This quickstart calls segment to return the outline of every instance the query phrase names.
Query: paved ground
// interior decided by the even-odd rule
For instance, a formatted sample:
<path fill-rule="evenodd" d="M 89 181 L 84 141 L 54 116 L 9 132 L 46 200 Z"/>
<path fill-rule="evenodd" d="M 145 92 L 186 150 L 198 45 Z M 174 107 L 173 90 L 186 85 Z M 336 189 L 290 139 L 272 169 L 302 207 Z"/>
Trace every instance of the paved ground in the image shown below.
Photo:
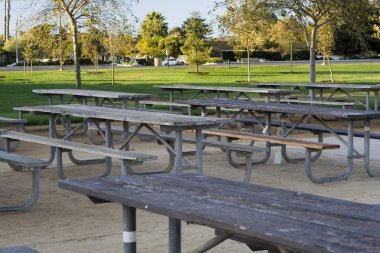
<path fill-rule="evenodd" d="M 39 200 L 32 210 L 26 212 L 0 213 L 0 247 L 6 247 L 19 245 L 31 247 L 44 253 L 63 253 L 76 252 L 80 253 L 97 252 L 121 252 L 121 242 L 122 238 L 121 229 L 121 207 L 116 204 L 106 204 L 94 205 L 84 196 L 57 188 L 57 178 L 54 164 L 49 169 L 43 170 L 41 174 L 41 192 Z M 360 161 L 355 161 L 355 167 L 352 176 L 345 181 L 322 184 L 313 184 L 306 177 L 302 163 L 273 165 L 273 156 L 268 164 L 254 166 L 253 182 L 258 184 L 349 200 L 372 204 L 380 204 L 380 178 L 371 178 L 367 176 Z M 138 252 L 167 252 L 167 229 L 168 221 L 165 217 L 138 210 L 137 215 L 137 228 Z M 5 164 L 0 163 L 0 205 L 16 203 L 27 196 L 31 178 L 29 173 L 18 173 L 13 171 Z M 243 180 L 244 170 L 232 168 L 227 162 L 222 151 L 212 148 L 207 148 L 204 154 L 204 174 L 236 180 Z M 183 223 L 183 248 L 185 253 L 197 245 L 206 241 L 213 236 L 213 229 L 196 225 Z M 158 161 L 145 164 L 140 170 L 157 169 L 166 165 L 167 152 L 153 142 L 143 142 L 136 140 L 133 144 L 132 148 L 138 151 L 157 155 L 161 157 Z M 325 155 L 313 165 L 317 172 L 321 174 L 332 174 L 345 168 L 345 160 L 343 156 L 330 153 Z M 103 169 L 102 165 L 88 166 L 75 166 L 65 158 L 64 165 L 69 177 L 86 177 L 99 175 Z M 46 147 L 23 143 L 16 153 L 34 157 L 46 158 L 48 150 Z M 232 241 L 227 241 L 209 252 L 250 252 L 246 246 Z M 114 163 L 112 175 L 119 175 L 119 163 Z M 372 163 L 380 169 L 380 163 L 375 152 Z M 302 156 L 304 151 L 298 150 L 292 150 L 294 156 Z M 88 141 L 83 137 L 75 137 L 82 141 Z M 80 157 L 90 157 L 81 153 Z M 185 148 L 192 149 L 191 145 Z"/>

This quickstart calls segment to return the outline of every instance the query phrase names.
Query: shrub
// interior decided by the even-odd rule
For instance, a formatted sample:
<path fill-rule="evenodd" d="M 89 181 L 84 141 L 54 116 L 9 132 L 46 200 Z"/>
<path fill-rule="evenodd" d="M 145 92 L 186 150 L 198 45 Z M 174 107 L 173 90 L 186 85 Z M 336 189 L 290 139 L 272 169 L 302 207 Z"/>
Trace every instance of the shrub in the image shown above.
<path fill-rule="evenodd" d="M 221 63 L 222 61 L 223 60 L 219 57 L 210 57 L 208 61 L 208 63 Z"/>

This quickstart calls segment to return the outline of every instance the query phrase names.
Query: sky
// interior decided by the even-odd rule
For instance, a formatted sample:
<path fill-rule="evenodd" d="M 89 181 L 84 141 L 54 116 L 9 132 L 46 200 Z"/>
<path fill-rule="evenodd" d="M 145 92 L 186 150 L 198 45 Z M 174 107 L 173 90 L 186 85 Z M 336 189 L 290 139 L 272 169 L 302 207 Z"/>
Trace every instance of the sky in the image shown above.
<path fill-rule="evenodd" d="M 139 0 L 139 3 L 133 5 L 132 9 L 134 14 L 140 21 L 143 20 L 147 13 L 153 11 L 157 11 L 161 12 L 166 19 L 169 29 L 177 26 L 181 26 L 184 20 L 190 17 L 190 13 L 196 11 L 200 12 L 202 17 L 205 18 L 208 23 L 215 23 L 213 21 L 214 15 L 209 14 L 209 11 L 213 8 L 215 0 Z M 27 12 L 22 4 L 23 1 L 14 1 L 14 4 L 12 4 L 11 17 L 11 34 L 14 34 L 15 28 L 16 19 L 22 15 L 25 16 Z M 0 1 L 0 33 L 3 33 L 3 26 L 4 14 L 3 1 Z M 216 28 L 213 34 L 217 34 Z M 139 25 L 136 26 L 139 28 Z"/>

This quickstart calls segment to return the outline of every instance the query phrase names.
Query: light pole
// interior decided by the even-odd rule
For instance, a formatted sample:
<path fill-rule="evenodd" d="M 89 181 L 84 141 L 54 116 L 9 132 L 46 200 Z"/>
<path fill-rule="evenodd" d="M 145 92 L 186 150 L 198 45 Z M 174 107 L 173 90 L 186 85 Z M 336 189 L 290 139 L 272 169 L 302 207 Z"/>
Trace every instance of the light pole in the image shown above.
<path fill-rule="evenodd" d="M 168 50 L 166 50 L 167 66 L 169 69 L 169 59 L 170 51 Z"/>
<path fill-rule="evenodd" d="M 17 18 L 16 23 L 16 32 L 15 36 L 16 44 L 16 63 L 20 62 L 19 61 L 19 57 L 18 42 L 18 27 L 19 29 L 18 24 L 18 22 L 19 18 Z"/>

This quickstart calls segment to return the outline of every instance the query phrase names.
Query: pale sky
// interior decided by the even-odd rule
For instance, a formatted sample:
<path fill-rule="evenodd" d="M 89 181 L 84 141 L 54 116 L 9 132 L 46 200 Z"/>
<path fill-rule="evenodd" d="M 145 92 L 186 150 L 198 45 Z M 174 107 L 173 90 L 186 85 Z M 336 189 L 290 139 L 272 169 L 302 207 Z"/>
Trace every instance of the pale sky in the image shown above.
<path fill-rule="evenodd" d="M 132 6 L 134 14 L 140 21 L 143 20 L 147 13 L 154 11 L 158 11 L 162 13 L 166 20 L 170 29 L 176 26 L 181 26 L 184 20 L 185 20 L 189 17 L 191 12 L 197 11 L 201 13 L 202 17 L 206 19 L 208 23 L 214 23 L 214 14 L 209 14 L 209 11 L 213 8 L 215 0 L 139 0 L 139 3 Z M 11 17 L 11 33 L 14 37 L 16 19 L 19 17 L 28 15 L 27 12 L 22 4 L 23 1 L 10 1 L 14 3 L 12 4 Z M 4 13 L 3 0 L 0 3 L 0 33 L 3 34 L 3 27 Z M 214 35 L 217 34 L 216 27 L 214 24 Z M 139 24 L 135 27 L 138 28 Z"/>

